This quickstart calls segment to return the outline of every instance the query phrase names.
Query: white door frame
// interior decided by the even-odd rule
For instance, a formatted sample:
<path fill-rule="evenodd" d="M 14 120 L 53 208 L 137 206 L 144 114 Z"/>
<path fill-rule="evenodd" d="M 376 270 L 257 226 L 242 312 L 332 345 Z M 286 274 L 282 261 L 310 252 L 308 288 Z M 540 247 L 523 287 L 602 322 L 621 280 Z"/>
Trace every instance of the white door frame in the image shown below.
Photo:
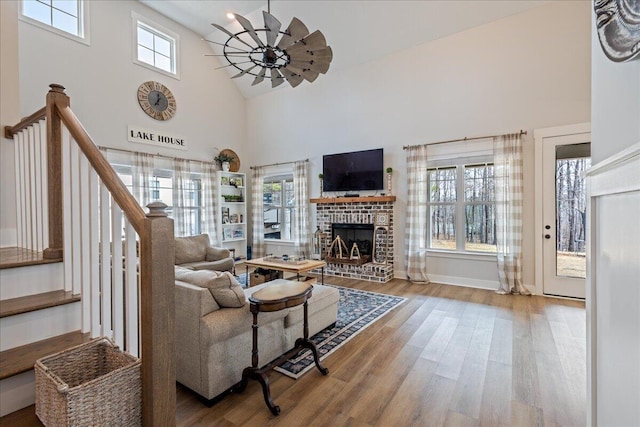
<path fill-rule="evenodd" d="M 543 284 L 544 273 L 543 268 L 544 264 L 543 241 L 544 230 L 543 225 L 543 144 L 545 139 L 550 138 L 578 134 L 591 133 L 591 123 L 580 123 L 570 125 L 555 127 L 536 129 L 534 130 L 535 150 L 535 161 L 534 165 L 535 195 L 534 235 L 535 243 L 535 277 L 534 281 L 535 285 L 534 293 L 538 295 L 543 295 L 544 291 Z"/>

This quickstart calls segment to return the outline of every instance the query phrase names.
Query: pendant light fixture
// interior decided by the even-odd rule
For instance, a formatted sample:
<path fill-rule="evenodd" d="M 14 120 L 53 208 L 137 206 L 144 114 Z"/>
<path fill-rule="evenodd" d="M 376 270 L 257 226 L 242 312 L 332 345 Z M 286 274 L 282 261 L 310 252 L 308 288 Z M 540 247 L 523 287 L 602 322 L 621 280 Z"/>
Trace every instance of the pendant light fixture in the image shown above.
<path fill-rule="evenodd" d="M 324 35 L 318 30 L 311 33 L 299 19 L 294 17 L 285 31 L 281 31 L 282 23 L 270 13 L 270 0 L 268 0 L 268 11 L 263 11 L 264 28 L 254 28 L 249 20 L 238 14 L 232 14 L 244 30 L 233 34 L 220 25 L 214 23 L 213 26 L 227 35 L 228 39 L 224 44 L 208 40 L 206 41 L 223 46 L 223 54 L 210 56 L 224 56 L 229 64 L 219 68 L 233 67 L 240 71 L 231 78 L 237 78 L 243 76 L 253 76 L 253 85 L 257 85 L 266 79 L 271 81 L 271 86 L 275 88 L 286 81 L 294 88 L 304 81 L 314 82 L 320 73 L 325 74 L 328 70 L 333 56 L 331 48 L 327 45 Z"/>

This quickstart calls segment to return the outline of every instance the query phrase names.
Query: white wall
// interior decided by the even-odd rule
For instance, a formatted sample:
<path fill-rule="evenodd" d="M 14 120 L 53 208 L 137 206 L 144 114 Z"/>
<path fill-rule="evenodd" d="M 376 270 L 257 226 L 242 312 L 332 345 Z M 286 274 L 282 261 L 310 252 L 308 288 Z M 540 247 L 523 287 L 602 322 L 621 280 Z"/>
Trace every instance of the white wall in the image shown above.
<path fill-rule="evenodd" d="M 212 160 L 216 149 L 231 148 L 242 158 L 245 154 L 245 101 L 225 72 L 213 70 L 220 64 L 216 58 L 202 56 L 211 52 L 207 43 L 202 41 L 201 37 L 136 1 L 91 1 L 90 5 L 90 46 L 56 35 L 23 21 L 19 21 L 19 81 L 14 78 L 6 84 L 20 89 L 21 102 L 20 115 L 27 115 L 44 106 L 49 83 L 62 83 L 71 99 L 71 107 L 98 145 L 200 160 Z M 132 63 L 133 37 L 132 10 L 180 35 L 180 81 Z M 177 99 L 177 112 L 171 120 L 164 122 L 151 119 L 139 107 L 137 99 L 137 87 L 146 80 L 155 80 L 167 85 Z M 184 136 L 187 142 L 188 152 L 127 142 L 127 125 Z M 4 195 L 5 182 L 3 166 L 3 190 L 2 201 L 4 222 L 4 207 L 13 204 L 11 194 Z M 1 38 L 5 40 L 4 21 Z M 3 93 L 6 88 L 3 69 Z"/>
<path fill-rule="evenodd" d="M 596 279 L 594 301 L 588 301 L 588 307 L 597 304 L 596 314 L 589 310 L 586 317 L 598 316 L 591 322 L 597 324 L 597 335 L 591 342 L 591 352 L 597 346 L 598 357 L 596 369 L 597 401 L 590 401 L 589 415 L 596 409 L 597 417 L 592 421 L 600 426 L 637 425 L 640 420 L 640 368 L 637 362 L 640 354 L 640 338 L 638 331 L 639 282 L 637 278 L 637 255 L 640 250 L 640 235 L 636 232 L 629 235 L 629 228 L 622 233 L 614 228 L 611 234 L 602 236 L 605 243 L 609 241 L 608 252 L 591 254 L 594 259 L 590 260 L 604 272 L 609 268 L 615 268 L 611 275 L 606 274 L 592 279 Z M 596 164 L 640 141 L 640 58 L 626 63 L 612 63 L 602 52 L 594 25 L 592 36 L 592 162 Z M 606 213 L 610 214 L 612 218 L 620 218 L 621 210 L 614 216 L 615 209 L 619 209 L 618 198 L 610 197 L 612 207 L 601 211 L 598 229 L 607 230 Z M 638 207 L 637 193 L 634 200 L 636 212 Z M 623 276 L 625 280 L 613 280 Z"/>
<path fill-rule="evenodd" d="M 534 283 L 533 206 L 533 129 L 590 121 L 590 2 L 555 2 L 549 5 L 409 49 L 357 67 L 320 76 L 313 84 L 304 83 L 297 88 L 276 91 L 248 101 L 248 127 L 249 163 L 262 164 L 310 158 L 312 178 L 322 169 L 322 154 L 383 147 L 385 151 L 385 165 L 394 168 L 394 194 L 398 196 L 396 214 L 396 277 L 405 277 L 403 242 L 406 181 L 403 145 L 418 144 L 471 136 L 506 133 L 524 129 L 529 131 L 525 144 L 525 213 L 524 282 L 532 287 Z M 428 269 L 434 276 L 493 283 L 497 281 L 494 259 L 479 269 L 478 261 L 431 257 Z M 311 196 L 318 196 L 318 179 L 311 181 Z"/>
<path fill-rule="evenodd" d="M 0 202 L 2 209 L 0 216 L 0 247 L 11 247 L 16 245 L 17 238 L 16 231 L 16 211 L 14 178 L 15 174 L 14 163 L 14 141 L 4 138 L 4 125 L 15 125 L 20 119 L 19 111 L 20 104 L 19 100 L 18 75 L 18 2 L 2 1 L 0 5 L 0 26 L 2 33 L 0 39 L 0 123 L 2 130 L 0 140 L 0 185 Z"/>

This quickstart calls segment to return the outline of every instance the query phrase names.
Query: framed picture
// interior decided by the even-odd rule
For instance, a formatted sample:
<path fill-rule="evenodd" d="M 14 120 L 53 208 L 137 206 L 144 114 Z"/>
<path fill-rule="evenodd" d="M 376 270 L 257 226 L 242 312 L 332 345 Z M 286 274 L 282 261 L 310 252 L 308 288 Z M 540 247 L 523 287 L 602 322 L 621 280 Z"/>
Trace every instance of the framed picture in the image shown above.
<path fill-rule="evenodd" d="M 222 176 L 221 179 L 221 185 L 229 185 L 229 178 L 225 176 Z"/>
<path fill-rule="evenodd" d="M 233 230 L 233 238 L 242 238 L 244 237 L 242 229 L 235 229 L 237 230 Z"/>
<path fill-rule="evenodd" d="M 229 185 L 236 187 L 242 187 L 243 185 L 243 179 L 240 177 L 230 177 L 229 180 Z"/>
<path fill-rule="evenodd" d="M 231 214 L 229 217 L 229 223 L 236 224 L 234 223 L 239 223 L 239 218 L 238 214 Z"/>
<path fill-rule="evenodd" d="M 228 224 L 230 223 L 230 219 L 229 208 L 227 207 L 222 207 L 222 223 L 224 224 Z"/>
<path fill-rule="evenodd" d="M 233 234 L 231 229 L 229 228 L 225 228 L 223 231 L 223 239 L 226 240 L 232 239 Z"/>

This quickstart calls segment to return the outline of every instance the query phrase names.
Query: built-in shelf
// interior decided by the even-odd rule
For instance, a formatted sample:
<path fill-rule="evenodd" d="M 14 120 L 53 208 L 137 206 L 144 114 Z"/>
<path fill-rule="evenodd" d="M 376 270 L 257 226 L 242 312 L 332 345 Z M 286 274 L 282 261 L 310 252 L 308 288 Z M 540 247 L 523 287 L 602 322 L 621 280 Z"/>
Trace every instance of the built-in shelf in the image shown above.
<path fill-rule="evenodd" d="M 395 202 L 396 196 L 368 196 L 363 197 L 340 197 L 328 198 L 330 197 L 322 198 L 314 198 L 310 199 L 310 203 L 322 204 L 337 203 L 359 203 L 382 202 Z"/>

